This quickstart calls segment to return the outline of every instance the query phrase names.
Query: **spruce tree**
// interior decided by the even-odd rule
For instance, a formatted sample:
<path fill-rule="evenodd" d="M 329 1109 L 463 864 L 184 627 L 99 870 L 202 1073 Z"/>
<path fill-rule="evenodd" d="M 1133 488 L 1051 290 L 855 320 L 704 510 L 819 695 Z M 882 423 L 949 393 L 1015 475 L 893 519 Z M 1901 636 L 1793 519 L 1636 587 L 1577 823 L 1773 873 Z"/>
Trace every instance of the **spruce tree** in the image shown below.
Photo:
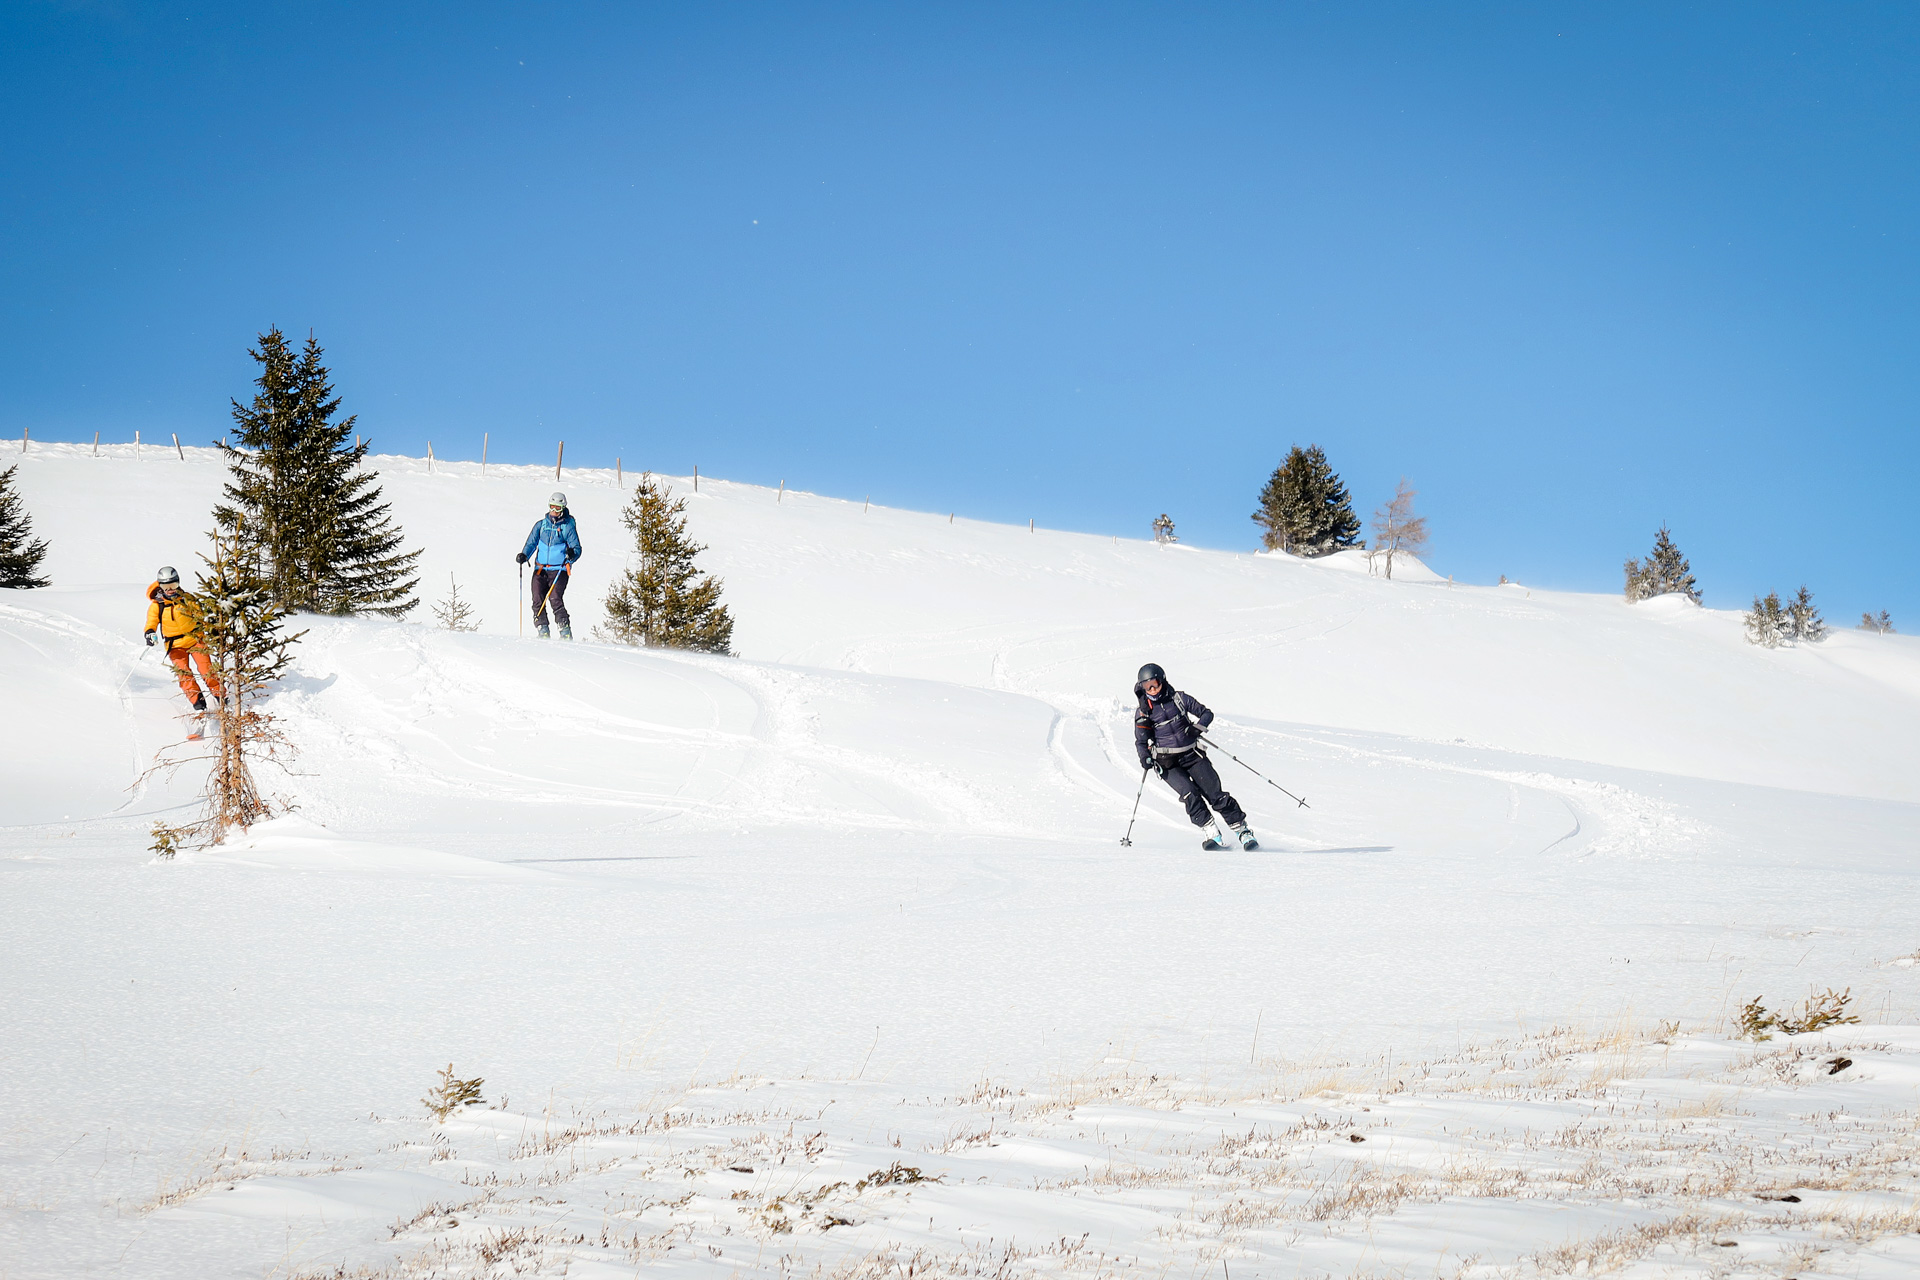
<path fill-rule="evenodd" d="M 356 417 L 333 420 L 339 407 L 318 342 L 310 336 L 298 358 L 277 327 L 260 336 L 260 349 L 249 353 L 262 367 L 251 406 L 232 405 L 237 444 L 223 443 L 232 476 L 214 516 L 221 531 L 242 539 L 244 553 L 259 562 L 274 603 L 289 611 L 402 617 L 418 603 L 412 596 L 418 551 L 406 552 L 373 472 L 363 469 L 368 443 L 352 441 Z"/>
<path fill-rule="evenodd" d="M 1753 607 L 1743 618 L 1747 639 L 1751 643 L 1774 649 L 1787 640 L 1787 614 L 1777 593 L 1771 591 L 1766 597 L 1754 597 Z"/>
<path fill-rule="evenodd" d="M 1895 630 L 1888 611 L 1882 609 L 1877 617 L 1871 612 L 1863 612 L 1861 621 L 1855 629 L 1878 633 L 1892 634 Z"/>
<path fill-rule="evenodd" d="M 1798 591 L 1794 599 L 1786 605 L 1787 635 L 1793 643 L 1816 643 L 1826 638 L 1828 628 L 1814 604 L 1810 590 L 1804 584 Z"/>
<path fill-rule="evenodd" d="M 0 473 L 0 588 L 45 588 L 50 581 L 36 573 L 49 548 L 46 540 L 32 538 L 32 523 L 14 486 L 17 464 Z"/>
<path fill-rule="evenodd" d="M 1630 559 L 1625 562 L 1626 598 L 1631 603 L 1665 594 L 1679 594 L 1696 604 L 1701 603 L 1702 597 L 1685 556 L 1672 541 L 1668 528 L 1663 524 L 1658 531 L 1653 549 L 1645 561 Z"/>
<path fill-rule="evenodd" d="M 1327 462 L 1324 452 L 1318 444 L 1303 448 L 1295 445 L 1264 487 L 1259 498 L 1260 508 L 1251 518 L 1263 528 L 1263 547 L 1305 557 L 1316 557 L 1356 545 L 1361 523 L 1353 510 L 1349 491 Z"/>
<path fill-rule="evenodd" d="M 604 602 L 607 624 L 596 630 L 598 637 L 627 644 L 729 654 L 734 622 L 726 606 L 720 603 L 721 580 L 700 573 L 693 562 L 706 548 L 686 536 L 685 498 L 673 499 L 670 488 L 644 473 L 621 519 L 634 536 L 639 567 L 627 569 L 616 579 Z"/>

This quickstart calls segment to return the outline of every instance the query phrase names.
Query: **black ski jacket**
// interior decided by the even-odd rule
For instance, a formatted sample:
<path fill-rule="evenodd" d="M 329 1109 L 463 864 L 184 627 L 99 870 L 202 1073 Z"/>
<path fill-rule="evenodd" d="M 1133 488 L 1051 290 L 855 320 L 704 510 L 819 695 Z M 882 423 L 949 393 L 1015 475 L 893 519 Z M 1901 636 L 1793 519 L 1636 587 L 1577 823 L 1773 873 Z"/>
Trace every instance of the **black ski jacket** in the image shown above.
<path fill-rule="evenodd" d="M 1138 702 L 1134 724 L 1137 753 L 1143 768 L 1150 767 L 1155 756 L 1165 757 L 1182 755 L 1198 746 L 1198 730 L 1209 727 L 1215 715 L 1191 695 L 1175 690 L 1163 681 L 1161 695 L 1157 698 L 1149 697 L 1139 683 L 1133 688 Z"/>

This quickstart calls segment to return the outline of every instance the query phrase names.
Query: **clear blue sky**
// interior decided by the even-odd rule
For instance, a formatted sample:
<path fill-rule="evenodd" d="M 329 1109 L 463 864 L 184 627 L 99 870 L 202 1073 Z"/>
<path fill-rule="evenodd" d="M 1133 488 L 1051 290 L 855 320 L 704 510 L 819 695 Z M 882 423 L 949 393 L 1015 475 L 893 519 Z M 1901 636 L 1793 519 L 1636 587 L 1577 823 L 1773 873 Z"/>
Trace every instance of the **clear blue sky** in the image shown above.
<path fill-rule="evenodd" d="M 244 351 L 260 328 L 318 333 L 348 404 L 381 450 L 475 456 L 484 430 L 501 460 L 545 460 L 563 435 L 571 462 L 710 474 L 987 518 L 1139 536 L 1162 509 L 1201 545 L 1251 547 L 1254 495 L 1291 443 L 1320 442 L 1366 514 L 1407 475 L 1433 525 L 1432 564 L 1466 579 L 1609 590 L 1666 520 L 1717 606 L 1806 582 L 1836 623 L 1880 607 L 1920 631 L 1920 578 L 1906 534 L 1915 507 L 1920 334 L 1920 6 L 1272 4 L 1242 6 L 16 3 L 0 8 L 0 431 L 69 439 L 178 431 L 189 441 L 217 436 L 254 370 Z"/>

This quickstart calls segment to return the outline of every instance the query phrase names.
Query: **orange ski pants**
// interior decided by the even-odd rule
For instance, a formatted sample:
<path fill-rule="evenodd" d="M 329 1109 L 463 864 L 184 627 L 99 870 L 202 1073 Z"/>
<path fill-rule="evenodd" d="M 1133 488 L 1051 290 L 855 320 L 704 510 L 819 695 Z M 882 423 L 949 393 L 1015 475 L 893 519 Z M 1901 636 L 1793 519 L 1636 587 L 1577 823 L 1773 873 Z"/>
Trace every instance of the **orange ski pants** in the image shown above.
<path fill-rule="evenodd" d="M 168 647 L 168 657 L 177 670 L 177 677 L 181 690 L 190 703 L 201 698 L 201 691 L 189 666 L 197 667 L 201 680 L 205 682 L 207 690 L 217 698 L 223 696 L 222 687 L 213 673 L 209 655 L 203 644 L 197 640 L 185 647 Z"/>

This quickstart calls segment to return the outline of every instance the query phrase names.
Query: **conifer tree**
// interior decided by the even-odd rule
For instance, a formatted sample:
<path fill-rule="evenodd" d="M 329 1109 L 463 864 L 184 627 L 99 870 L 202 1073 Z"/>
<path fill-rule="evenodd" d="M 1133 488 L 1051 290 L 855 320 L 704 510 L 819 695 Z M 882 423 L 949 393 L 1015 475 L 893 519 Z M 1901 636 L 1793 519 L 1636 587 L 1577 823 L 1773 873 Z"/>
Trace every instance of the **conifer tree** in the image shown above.
<path fill-rule="evenodd" d="M 1686 558 L 1672 541 L 1668 528 L 1663 524 L 1657 532 L 1654 548 L 1644 563 L 1635 559 L 1625 561 L 1625 598 L 1631 603 L 1665 594 L 1680 594 L 1697 605 L 1703 600 Z"/>
<path fill-rule="evenodd" d="M 1295 445 L 1264 487 L 1259 497 L 1260 507 L 1251 518 L 1263 528 L 1263 547 L 1305 557 L 1321 556 L 1357 544 L 1360 523 L 1353 510 L 1349 491 L 1328 463 L 1321 447 L 1313 444 L 1304 449 Z"/>
<path fill-rule="evenodd" d="M 1804 584 L 1798 591 L 1795 597 L 1786 607 L 1786 635 L 1792 643 L 1817 643 L 1826 637 L 1828 629 L 1813 601 L 1811 592 Z"/>
<path fill-rule="evenodd" d="M 204 793 L 208 808 L 199 819 L 182 825 L 154 824 L 154 851 L 165 859 L 188 841 L 217 845 L 234 829 L 244 830 L 271 813 L 271 806 L 254 779 L 255 764 L 278 760 L 285 743 L 271 716 L 258 706 L 267 687 L 280 677 L 290 661 L 289 648 L 305 633 L 285 634 L 286 611 L 274 602 L 270 580 L 261 570 L 257 541 L 241 533 L 214 533 L 211 553 L 200 557 L 207 568 L 199 577 L 195 598 L 200 610 L 199 632 L 222 693 L 210 753 L 189 757 L 163 755 L 155 769 L 165 772 L 196 759 L 210 762 Z"/>
<path fill-rule="evenodd" d="M 200 631 L 224 694 L 215 754 L 207 785 L 209 811 L 204 821 L 210 841 L 217 844 L 231 829 L 244 829 L 270 814 L 269 807 L 253 779 L 252 766 L 260 757 L 273 757 L 283 741 L 270 716 L 256 705 L 290 662 L 289 649 L 305 632 L 287 635 L 283 627 L 288 611 L 274 599 L 272 585 L 244 535 L 215 533 L 212 554 L 201 556 L 206 569 L 197 583 L 202 615 Z"/>
<path fill-rule="evenodd" d="M 32 522 L 14 485 L 17 464 L 0 473 L 0 588 L 45 588 L 50 581 L 36 573 L 49 548 L 46 540 L 32 538 Z"/>
<path fill-rule="evenodd" d="M 616 579 L 605 600 L 606 626 L 596 629 L 598 637 L 632 645 L 677 648 L 729 655 L 734 622 L 726 606 L 720 603 L 721 580 L 700 573 L 693 562 L 706 548 L 686 536 L 685 498 L 673 499 L 670 488 L 644 473 L 621 519 L 634 536 L 638 568 L 628 568 Z"/>
<path fill-rule="evenodd" d="M 1895 630 L 1888 611 L 1883 610 L 1876 616 L 1870 612 L 1863 612 L 1861 621 L 1855 629 L 1878 633 L 1893 634 Z"/>
<path fill-rule="evenodd" d="M 237 445 L 223 444 L 231 474 L 223 504 L 215 508 L 216 525 L 227 534 L 244 538 L 243 554 L 260 565 L 274 603 L 289 611 L 400 617 L 413 608 L 418 551 L 405 552 L 374 473 L 363 468 L 368 443 L 352 441 L 355 416 L 334 421 L 339 405 L 318 342 L 310 336 L 298 358 L 277 327 L 260 336 L 260 349 L 249 353 L 262 367 L 251 406 L 232 405 Z"/>
<path fill-rule="evenodd" d="M 1756 596 L 1751 610 L 1742 617 L 1748 642 L 1770 648 L 1776 648 L 1786 640 L 1787 617 L 1777 592 L 1771 592 L 1765 597 Z"/>
<path fill-rule="evenodd" d="M 436 619 L 443 628 L 455 632 L 477 632 L 480 628 L 480 620 L 474 617 L 473 607 L 460 596 L 456 580 L 450 572 L 450 594 L 445 600 L 434 604 L 432 608 Z"/>

